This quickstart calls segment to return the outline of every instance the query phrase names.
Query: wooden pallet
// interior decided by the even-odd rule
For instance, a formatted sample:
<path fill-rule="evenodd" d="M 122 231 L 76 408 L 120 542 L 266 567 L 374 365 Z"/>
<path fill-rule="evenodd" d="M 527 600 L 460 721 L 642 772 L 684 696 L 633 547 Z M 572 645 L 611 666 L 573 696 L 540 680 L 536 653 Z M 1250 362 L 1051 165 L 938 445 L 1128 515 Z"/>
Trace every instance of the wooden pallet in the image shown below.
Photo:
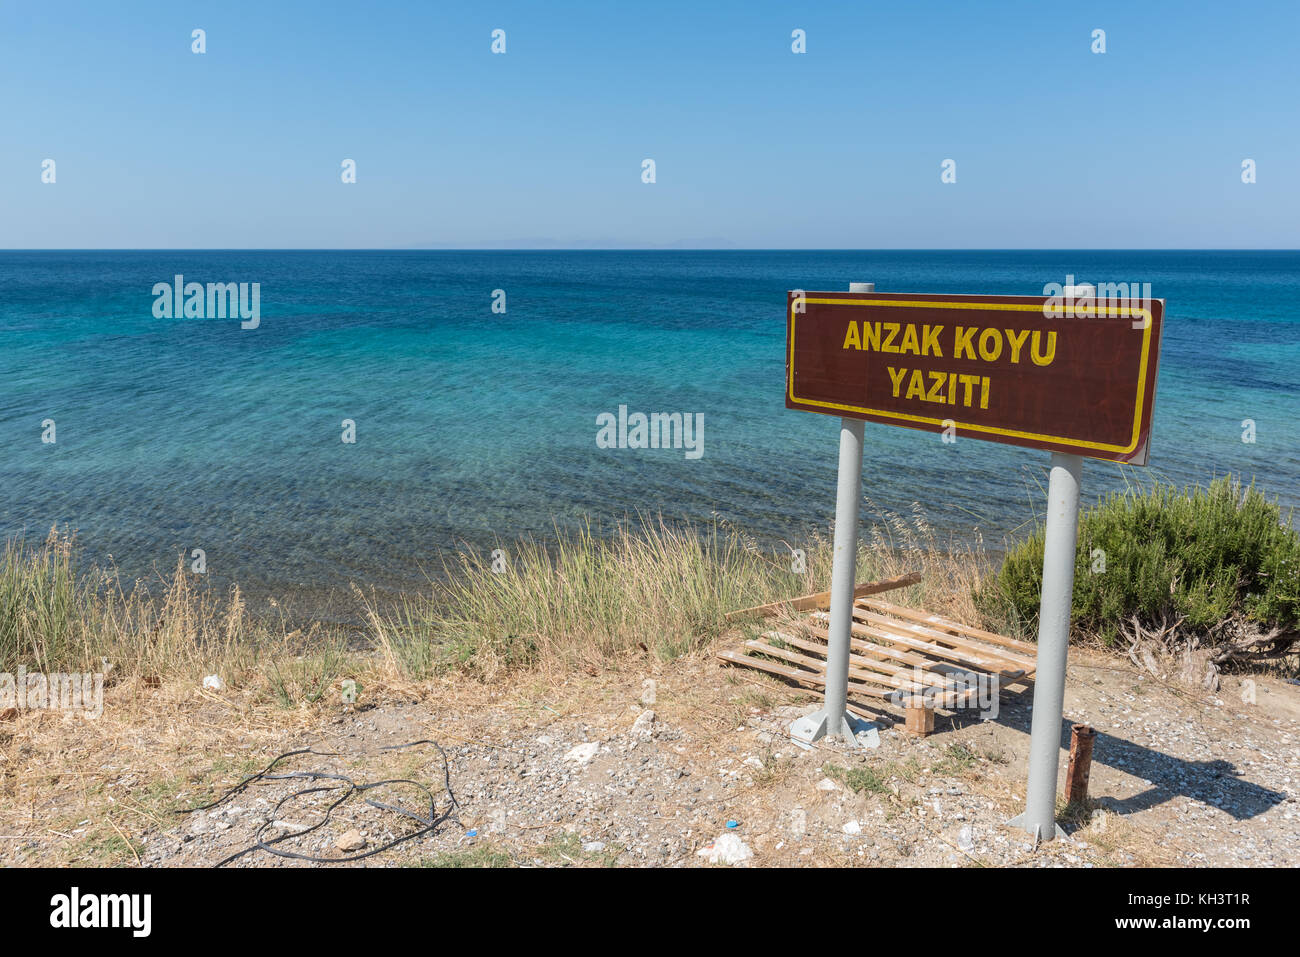
<path fill-rule="evenodd" d="M 933 709 L 956 710 L 969 707 L 978 699 L 978 682 L 996 678 L 998 690 L 1023 691 L 1033 677 L 1036 664 L 1036 645 L 961 624 L 938 615 L 863 596 L 853 603 L 849 666 L 849 711 L 889 725 L 901 719 L 884 710 L 888 704 L 904 712 L 908 729 L 923 735 L 933 730 Z M 821 694 L 825 693 L 828 614 L 815 610 L 734 649 L 719 650 L 718 657 L 726 662 L 774 674 Z"/>

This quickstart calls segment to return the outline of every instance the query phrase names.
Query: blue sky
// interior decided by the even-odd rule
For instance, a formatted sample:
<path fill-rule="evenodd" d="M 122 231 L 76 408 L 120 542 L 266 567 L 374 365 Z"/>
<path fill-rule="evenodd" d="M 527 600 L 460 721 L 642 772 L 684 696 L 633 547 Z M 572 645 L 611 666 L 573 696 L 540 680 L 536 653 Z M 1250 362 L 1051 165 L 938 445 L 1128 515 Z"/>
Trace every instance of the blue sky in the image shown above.
<path fill-rule="evenodd" d="M 615 3 L 239 2 L 1 3 L 0 24 L 0 248 L 345 248 L 507 245 L 662 245 L 800 248 L 1300 248 L 1300 6 L 1292 0 L 1243 4 L 1180 2 Z M 490 53 L 494 28 L 506 30 L 507 54 Z M 807 54 L 791 53 L 793 29 L 806 30 Z M 190 52 L 194 28 L 206 30 L 207 53 Z M 341 183 L 341 162 L 356 160 L 357 183 Z M 1245 158 L 1257 162 L 1257 183 L 1240 182 Z M 640 181 L 644 158 L 655 159 L 657 183 Z M 939 180 L 943 160 L 956 160 L 956 183 Z M 41 163 L 56 161 L 56 183 L 41 183 Z M 1090 51 L 1096 28 L 1106 30 L 1106 54 Z"/>

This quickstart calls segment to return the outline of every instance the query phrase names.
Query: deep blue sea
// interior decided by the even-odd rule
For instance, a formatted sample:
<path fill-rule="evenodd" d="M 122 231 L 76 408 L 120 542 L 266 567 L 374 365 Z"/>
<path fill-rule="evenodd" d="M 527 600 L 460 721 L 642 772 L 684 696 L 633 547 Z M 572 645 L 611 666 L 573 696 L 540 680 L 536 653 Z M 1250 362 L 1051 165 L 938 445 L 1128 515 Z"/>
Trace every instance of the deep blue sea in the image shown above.
<path fill-rule="evenodd" d="M 833 517 L 838 419 L 783 408 L 785 290 L 845 289 L 850 281 L 874 281 L 878 291 L 1039 294 L 1047 282 L 1148 282 L 1167 305 L 1150 465 L 1146 470 L 1087 460 L 1083 476 L 1085 499 L 1152 477 L 1193 484 L 1230 471 L 1255 480 L 1289 507 L 1300 503 L 1300 252 L 1070 251 L 860 252 L 191 252 L 106 252 L 0 252 L 0 537 L 40 539 L 53 524 L 73 528 L 88 560 L 114 563 L 128 579 L 172 569 L 182 551 L 204 548 L 210 583 L 286 598 L 346 593 L 350 582 L 394 590 L 423 583 L 450 550 L 489 547 L 523 536 L 544 540 L 585 521 L 600 529 L 638 513 L 702 522 L 724 517 L 775 550 L 828 526 Z M 1042 508 L 1047 453 L 868 424 L 864 523 L 890 510 L 913 514 L 913 502 L 942 535 L 997 545 L 1026 531 Z M 237 319 L 155 318 L 153 286 L 180 273 L 189 281 L 260 283 L 260 326 L 246 331 Z M 603 449 L 596 444 L 597 415 L 633 411 L 703 414 L 703 456 L 689 460 L 681 449 Z M 344 418 L 355 421 L 356 443 L 342 442 Z M 1255 421 L 1256 442 L 1242 442 L 1244 419 Z M 505 314 L 491 311 L 497 289 L 505 290 Z M 45 420 L 55 421 L 55 443 L 42 442 Z"/>

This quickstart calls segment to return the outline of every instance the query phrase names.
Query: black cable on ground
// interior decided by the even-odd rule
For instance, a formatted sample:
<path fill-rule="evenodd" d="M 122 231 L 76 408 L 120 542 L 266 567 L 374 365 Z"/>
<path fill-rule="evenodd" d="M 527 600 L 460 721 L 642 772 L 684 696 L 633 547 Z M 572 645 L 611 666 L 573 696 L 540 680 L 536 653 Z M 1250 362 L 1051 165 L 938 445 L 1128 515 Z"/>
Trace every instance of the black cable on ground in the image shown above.
<path fill-rule="evenodd" d="M 211 803 L 174 812 L 184 814 L 210 810 L 255 782 L 297 779 L 312 781 L 334 781 L 340 783 L 301 789 L 280 799 L 271 811 L 270 818 L 258 828 L 254 844 L 223 859 L 213 866 L 220 867 L 258 849 L 283 858 L 330 864 L 361 860 L 387 851 L 398 845 L 430 833 L 453 816 L 460 806 L 451 787 L 449 759 L 440 744 L 428 738 L 409 743 L 384 747 L 378 751 L 395 751 L 427 744 L 434 746 L 442 757 L 444 768 L 444 784 L 449 800 L 446 810 L 438 814 L 436 796 L 424 785 L 410 779 L 394 779 L 360 784 L 344 774 L 312 771 L 271 773 L 280 762 L 299 755 L 339 756 L 341 752 L 324 752 L 306 748 L 286 752 L 278 756 L 264 769 L 233 786 Z M 422 825 L 418 829 L 365 852 L 337 858 L 327 858 L 299 853 L 276 847 L 281 842 L 306 835 L 328 824 L 334 811 L 359 793 L 367 805 L 412 819 Z M 320 821 L 302 830 L 267 839 L 264 834 L 278 820 L 279 811 L 287 803 L 306 795 L 341 790 L 341 796 L 327 807 Z M 364 793 L 380 786 L 409 784 L 424 793 L 430 802 L 427 816 L 408 809 L 364 797 Z"/>

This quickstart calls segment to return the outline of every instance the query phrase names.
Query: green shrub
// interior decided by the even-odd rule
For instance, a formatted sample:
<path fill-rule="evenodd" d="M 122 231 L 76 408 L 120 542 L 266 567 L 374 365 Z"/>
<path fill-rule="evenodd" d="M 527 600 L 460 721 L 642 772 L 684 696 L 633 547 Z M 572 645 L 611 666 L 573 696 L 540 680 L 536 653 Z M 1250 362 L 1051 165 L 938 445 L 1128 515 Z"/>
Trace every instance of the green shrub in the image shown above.
<path fill-rule="evenodd" d="M 1135 615 L 1146 625 L 1166 617 L 1185 616 L 1183 628 L 1202 633 L 1232 616 L 1289 631 L 1300 629 L 1300 537 L 1277 504 L 1252 485 L 1244 488 L 1236 478 L 1214 480 L 1208 488 L 1181 489 L 1160 485 L 1113 494 L 1081 515 L 1071 616 L 1076 632 L 1100 637 L 1109 645 L 1119 637 L 1119 625 Z M 1040 526 L 1034 536 L 1010 549 L 995 580 L 976 597 L 985 613 L 1007 617 L 1024 634 L 1036 629 L 1042 574 L 1044 531 Z"/>

